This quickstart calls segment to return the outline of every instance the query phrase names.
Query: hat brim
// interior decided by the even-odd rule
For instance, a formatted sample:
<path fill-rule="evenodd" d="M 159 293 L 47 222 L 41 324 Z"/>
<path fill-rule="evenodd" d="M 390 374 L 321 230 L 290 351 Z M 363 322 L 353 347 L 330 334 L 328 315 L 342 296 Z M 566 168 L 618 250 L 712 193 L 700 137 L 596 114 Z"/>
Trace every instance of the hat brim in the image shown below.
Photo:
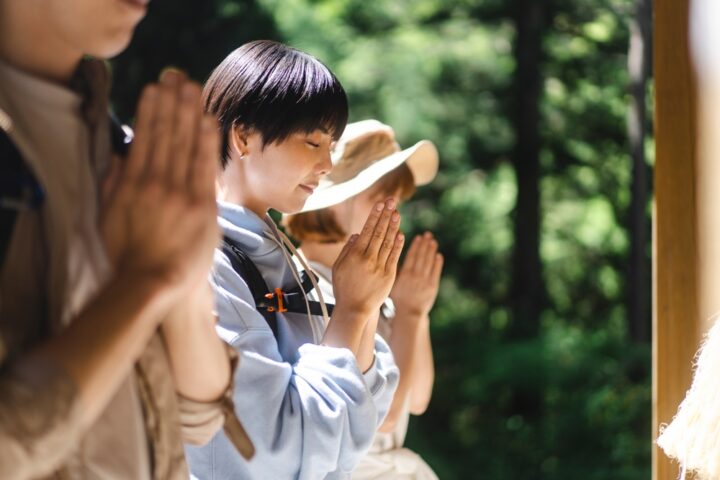
<path fill-rule="evenodd" d="M 326 208 L 340 203 L 368 189 L 386 174 L 406 162 L 413 175 L 416 186 L 420 186 L 430 183 L 436 175 L 438 170 L 439 157 L 437 149 L 433 143 L 427 140 L 423 140 L 410 147 L 390 155 L 370 165 L 348 181 L 336 184 L 332 183 L 320 184 L 313 194 L 307 200 L 301 212 L 306 212 Z"/>

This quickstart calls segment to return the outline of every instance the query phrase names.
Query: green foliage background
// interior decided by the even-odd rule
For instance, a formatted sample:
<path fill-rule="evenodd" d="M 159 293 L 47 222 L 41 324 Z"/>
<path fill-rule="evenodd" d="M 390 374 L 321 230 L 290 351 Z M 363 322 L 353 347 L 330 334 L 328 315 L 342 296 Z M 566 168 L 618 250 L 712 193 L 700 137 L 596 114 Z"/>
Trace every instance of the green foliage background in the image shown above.
<path fill-rule="evenodd" d="M 541 223 L 540 250 L 547 298 L 539 320 L 539 334 L 531 338 L 510 338 L 513 225 L 517 189 L 514 168 L 509 159 L 516 139 L 510 118 L 515 32 L 512 17 L 515 2 L 496 0 L 259 0 L 253 1 L 207 0 L 202 2 L 155 0 L 130 49 L 113 62 L 115 77 L 114 104 L 122 119 L 131 118 L 139 89 L 169 63 L 185 69 L 200 82 L 234 48 L 251 39 L 274 38 L 315 54 L 335 72 L 349 93 L 352 120 L 374 117 L 392 125 L 402 146 L 427 137 L 438 145 L 442 159 L 440 176 L 404 207 L 404 229 L 409 233 L 433 230 L 446 256 L 446 270 L 431 324 L 438 376 L 429 412 L 412 420 L 407 445 L 423 455 L 443 479 L 635 479 L 650 477 L 650 347 L 629 339 L 626 306 L 630 235 L 627 223 L 632 173 L 626 131 L 628 22 L 632 13 L 631 0 L 549 0 L 551 14 L 542 40 L 541 137 Z M 647 153 L 652 159 L 652 142 L 648 140 Z"/>

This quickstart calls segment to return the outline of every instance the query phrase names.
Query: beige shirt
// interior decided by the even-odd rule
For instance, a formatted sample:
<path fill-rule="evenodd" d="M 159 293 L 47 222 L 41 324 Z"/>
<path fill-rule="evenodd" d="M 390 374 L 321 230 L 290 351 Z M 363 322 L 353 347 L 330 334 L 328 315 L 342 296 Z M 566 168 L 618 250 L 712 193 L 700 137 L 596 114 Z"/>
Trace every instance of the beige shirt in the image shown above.
<path fill-rule="evenodd" d="M 85 94 L 49 82 L 0 63 L 0 112 L 4 114 L 7 133 L 44 188 L 46 196 L 40 210 L 19 213 L 0 276 L 0 398 L 0 477 L 20 479 L 59 475 L 85 479 L 122 479 L 187 478 L 181 438 L 206 439 L 222 425 L 223 413 L 219 403 L 201 404 L 177 399 L 164 346 L 156 334 L 136 366 L 136 374 L 128 375 L 97 422 L 85 433 L 77 429 L 75 388 L 65 373 L 53 365 L 38 365 L 20 370 L 13 368 L 13 359 L 68 325 L 110 278 L 112 272 L 97 230 L 98 184 L 111 155 L 107 98 L 109 79 L 103 63 L 90 60 L 82 63 L 77 83 Z"/>

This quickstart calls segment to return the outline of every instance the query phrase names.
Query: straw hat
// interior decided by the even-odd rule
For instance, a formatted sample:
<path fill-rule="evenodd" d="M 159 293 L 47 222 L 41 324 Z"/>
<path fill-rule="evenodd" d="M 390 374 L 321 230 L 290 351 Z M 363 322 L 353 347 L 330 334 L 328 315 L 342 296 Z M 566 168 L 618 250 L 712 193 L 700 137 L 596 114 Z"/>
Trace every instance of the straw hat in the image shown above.
<path fill-rule="evenodd" d="M 348 124 L 332 153 L 333 168 L 329 174 L 322 178 L 314 193 L 309 197 L 302 211 L 305 212 L 325 208 L 342 202 L 366 190 L 386 174 L 405 162 L 412 173 L 417 186 L 425 185 L 433 180 L 438 170 L 438 152 L 434 144 L 427 140 L 422 140 L 411 147 L 402 150 L 396 141 L 393 129 L 377 120 L 366 120 Z"/>

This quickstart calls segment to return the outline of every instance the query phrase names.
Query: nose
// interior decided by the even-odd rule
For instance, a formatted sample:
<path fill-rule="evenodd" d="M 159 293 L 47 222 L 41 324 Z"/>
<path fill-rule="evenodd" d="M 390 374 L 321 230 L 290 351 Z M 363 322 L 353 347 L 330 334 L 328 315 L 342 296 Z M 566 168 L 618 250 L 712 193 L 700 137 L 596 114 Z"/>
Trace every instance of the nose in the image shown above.
<path fill-rule="evenodd" d="M 322 159 L 318 165 L 318 174 L 323 175 L 328 174 L 332 168 L 332 164 L 330 152 L 328 151 L 322 155 Z"/>

